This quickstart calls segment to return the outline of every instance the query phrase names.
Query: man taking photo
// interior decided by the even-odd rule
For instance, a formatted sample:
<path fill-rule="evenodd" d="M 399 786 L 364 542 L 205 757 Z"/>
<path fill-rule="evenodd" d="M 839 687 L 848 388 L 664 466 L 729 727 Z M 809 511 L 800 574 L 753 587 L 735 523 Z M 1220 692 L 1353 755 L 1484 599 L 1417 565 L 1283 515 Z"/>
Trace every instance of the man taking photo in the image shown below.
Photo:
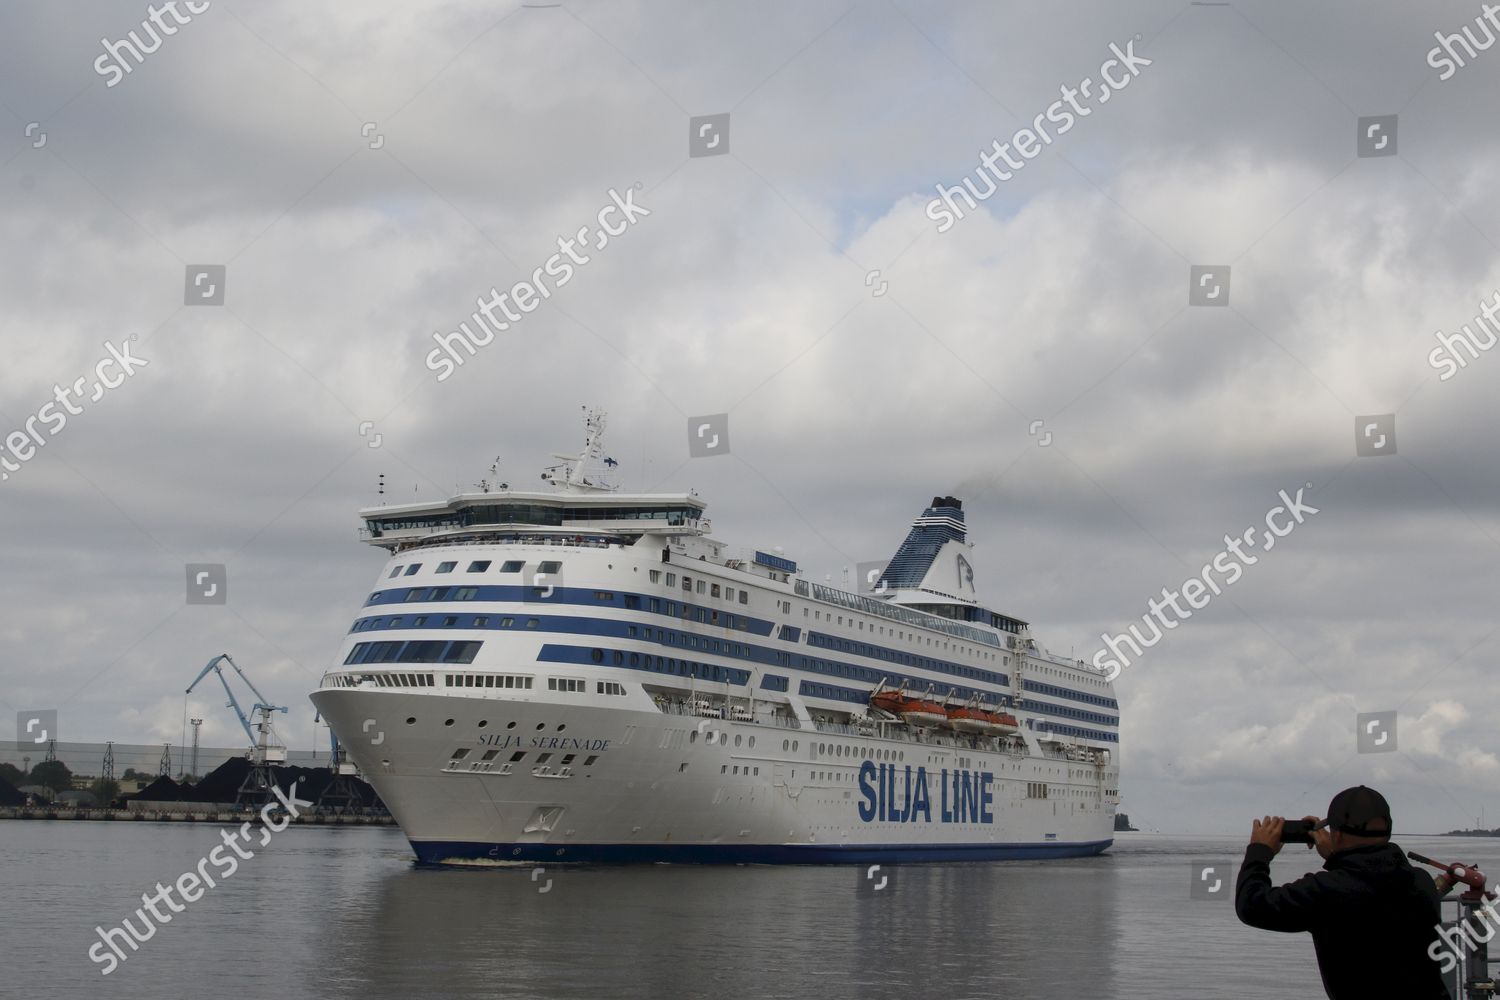
<path fill-rule="evenodd" d="M 1449 1000 L 1438 966 L 1427 953 L 1438 934 L 1440 893 L 1431 876 L 1412 867 L 1399 847 L 1390 842 L 1392 823 L 1388 802 L 1377 792 L 1362 785 L 1339 792 L 1330 803 L 1326 820 L 1305 817 L 1312 827 L 1311 844 L 1325 860 L 1323 870 L 1276 888 L 1270 881 L 1270 861 L 1282 848 L 1283 817 L 1269 817 L 1253 822 L 1251 838 L 1237 881 L 1236 912 L 1243 923 L 1265 930 L 1311 933 L 1325 991 L 1332 1000 L 1370 1000 L 1377 997 L 1398 997 L 1404 1000 Z"/>

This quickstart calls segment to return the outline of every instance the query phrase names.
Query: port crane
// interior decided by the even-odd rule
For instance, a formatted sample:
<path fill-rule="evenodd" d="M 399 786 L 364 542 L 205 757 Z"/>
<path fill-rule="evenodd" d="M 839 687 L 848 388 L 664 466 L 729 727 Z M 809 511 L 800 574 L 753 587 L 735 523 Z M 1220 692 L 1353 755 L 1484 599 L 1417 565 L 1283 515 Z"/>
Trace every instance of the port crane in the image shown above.
<path fill-rule="evenodd" d="M 210 672 L 216 674 L 229 700 L 227 704 L 235 713 L 250 742 L 251 769 L 240 789 L 238 801 L 242 804 L 264 801 L 273 783 L 270 765 L 286 763 L 288 750 L 276 738 L 271 722 L 272 714 L 276 712 L 288 713 L 288 707 L 272 705 L 226 652 L 211 659 L 184 692 L 189 695 Z M 249 710 L 255 715 L 254 722 L 247 714 L 236 697 L 223 668 L 227 662 L 256 699 Z"/>
<path fill-rule="evenodd" d="M 349 759 L 337 736 L 329 726 L 330 748 L 328 767 L 333 777 L 317 800 L 317 808 L 339 816 L 360 811 L 363 807 L 363 800 L 357 789 L 359 770 L 357 765 Z M 315 724 L 322 721 L 320 712 L 315 718 Z"/>

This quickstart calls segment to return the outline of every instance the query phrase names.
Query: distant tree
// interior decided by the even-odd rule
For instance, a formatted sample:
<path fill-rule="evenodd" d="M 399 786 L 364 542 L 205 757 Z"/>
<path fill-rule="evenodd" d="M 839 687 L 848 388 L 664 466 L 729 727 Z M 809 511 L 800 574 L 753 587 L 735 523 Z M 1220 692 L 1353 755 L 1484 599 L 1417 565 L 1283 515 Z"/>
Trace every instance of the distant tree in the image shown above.
<path fill-rule="evenodd" d="M 133 768 L 127 768 L 121 776 L 121 780 L 131 780 L 139 778 L 144 779 L 146 776 L 138 772 Z"/>
<path fill-rule="evenodd" d="M 0 778 L 7 782 L 14 787 L 19 787 L 20 785 L 28 783 L 24 772 L 10 763 L 0 763 Z"/>
<path fill-rule="evenodd" d="M 27 783 L 41 785 L 49 788 L 56 792 L 69 790 L 72 786 L 73 776 L 71 770 L 60 761 L 45 761 L 33 767 Z"/>
<path fill-rule="evenodd" d="M 88 790 L 94 795 L 98 805 L 107 806 L 120 796 L 120 786 L 116 780 L 100 778 L 91 783 Z"/>

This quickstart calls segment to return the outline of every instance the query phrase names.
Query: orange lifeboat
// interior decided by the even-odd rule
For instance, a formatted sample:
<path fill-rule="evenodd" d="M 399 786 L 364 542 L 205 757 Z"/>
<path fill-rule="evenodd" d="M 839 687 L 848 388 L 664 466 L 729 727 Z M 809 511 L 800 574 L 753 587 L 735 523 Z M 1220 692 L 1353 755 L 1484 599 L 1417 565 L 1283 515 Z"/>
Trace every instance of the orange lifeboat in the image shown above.
<path fill-rule="evenodd" d="M 904 689 L 898 690 L 877 689 L 871 696 L 870 703 L 873 707 L 901 718 L 910 725 L 918 727 L 932 727 L 944 724 L 947 720 L 947 713 L 940 703 L 928 699 L 909 696 Z"/>
<path fill-rule="evenodd" d="M 946 722 L 954 731 L 983 735 L 1001 735 L 1019 732 L 1019 721 L 1013 716 L 997 710 L 991 710 L 980 707 L 976 699 L 960 707 L 945 706 Z"/>

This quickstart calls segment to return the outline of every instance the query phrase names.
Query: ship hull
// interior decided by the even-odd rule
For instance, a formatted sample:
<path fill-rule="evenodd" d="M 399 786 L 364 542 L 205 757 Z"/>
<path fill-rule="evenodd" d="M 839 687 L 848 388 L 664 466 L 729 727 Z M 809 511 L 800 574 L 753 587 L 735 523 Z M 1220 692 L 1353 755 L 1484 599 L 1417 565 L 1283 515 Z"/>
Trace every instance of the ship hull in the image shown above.
<path fill-rule="evenodd" d="M 1092 788 L 1079 763 L 957 745 L 866 736 L 846 729 L 790 728 L 766 718 L 749 722 L 666 713 L 643 694 L 628 698 L 533 691 L 526 698 L 480 694 L 359 689 L 320 689 L 312 700 L 403 828 L 420 864 L 477 865 L 516 863 L 861 864 L 1056 858 L 1099 854 L 1112 844 L 1113 810 L 1096 801 L 1033 798 L 1039 788 Z"/>

